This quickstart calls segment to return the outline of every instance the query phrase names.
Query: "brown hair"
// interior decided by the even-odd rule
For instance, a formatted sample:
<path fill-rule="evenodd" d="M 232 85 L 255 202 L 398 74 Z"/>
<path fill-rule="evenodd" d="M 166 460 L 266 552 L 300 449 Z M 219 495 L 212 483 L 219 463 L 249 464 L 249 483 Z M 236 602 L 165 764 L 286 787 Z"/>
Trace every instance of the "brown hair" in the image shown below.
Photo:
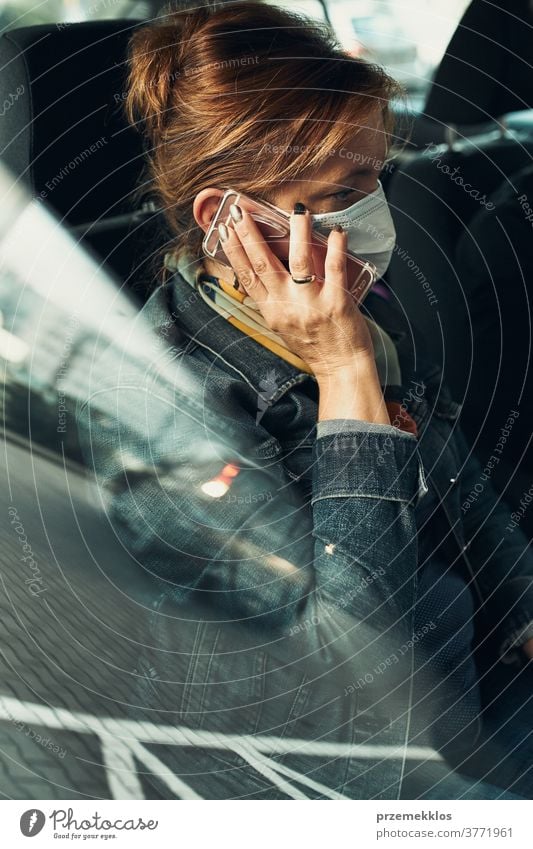
<path fill-rule="evenodd" d="M 125 105 L 128 121 L 144 133 L 147 144 L 148 169 L 141 193 L 148 189 L 165 214 L 175 256 L 186 246 L 196 258 L 200 257 L 203 233 L 192 216 L 192 203 L 197 193 L 206 187 L 229 187 L 270 201 L 283 181 L 296 178 L 308 169 L 321 165 L 335 149 L 341 148 L 379 103 L 383 111 L 386 132 L 393 128 L 388 103 L 401 89 L 381 68 L 343 52 L 328 26 L 263 2 L 238 2 L 230 4 L 200 7 L 190 11 L 170 11 L 156 23 L 137 29 L 130 40 L 128 86 Z"/>

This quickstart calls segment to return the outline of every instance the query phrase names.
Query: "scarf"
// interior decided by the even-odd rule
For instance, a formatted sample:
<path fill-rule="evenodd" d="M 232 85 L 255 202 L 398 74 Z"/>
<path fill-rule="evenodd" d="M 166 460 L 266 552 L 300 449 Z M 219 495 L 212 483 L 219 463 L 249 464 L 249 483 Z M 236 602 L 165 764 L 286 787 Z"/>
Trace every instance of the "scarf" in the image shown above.
<path fill-rule="evenodd" d="M 312 375 L 312 370 L 304 360 L 290 350 L 282 338 L 268 327 L 254 300 L 247 295 L 236 290 L 231 283 L 208 274 L 203 266 L 203 262 L 184 252 L 176 259 L 170 252 L 165 257 L 165 267 L 172 272 L 178 271 L 183 278 L 199 293 L 202 299 L 208 306 L 235 326 L 258 342 L 302 371 Z M 377 370 L 381 385 L 401 385 L 401 372 L 396 348 L 390 336 L 371 319 L 364 315 L 372 340 Z"/>

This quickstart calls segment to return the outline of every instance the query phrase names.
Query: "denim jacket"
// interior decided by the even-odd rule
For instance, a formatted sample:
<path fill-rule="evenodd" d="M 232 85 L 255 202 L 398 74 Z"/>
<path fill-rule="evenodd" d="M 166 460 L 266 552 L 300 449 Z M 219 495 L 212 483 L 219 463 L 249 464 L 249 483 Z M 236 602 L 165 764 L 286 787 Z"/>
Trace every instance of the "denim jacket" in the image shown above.
<path fill-rule="evenodd" d="M 465 600 L 465 643 L 473 640 L 472 611 L 485 611 L 477 639 L 497 656 L 528 634 L 533 620 L 533 558 L 519 529 L 508 535 L 509 512 L 487 482 L 471 510 L 461 507 L 483 470 L 468 448 L 458 425 L 459 406 L 440 382 L 439 370 L 410 354 L 407 334 L 386 322 L 388 308 L 371 292 L 364 307 L 383 311 L 378 322 L 396 343 L 402 371 L 402 386 L 384 386 L 385 399 L 401 401 L 418 426 L 418 437 L 392 426 L 349 420 L 317 423 L 317 387 L 314 378 L 274 355 L 210 310 L 177 272 L 170 283 L 154 292 L 138 317 L 152 328 L 160 342 L 142 363 L 125 362 L 115 349 L 106 353 L 108 378 L 77 411 L 80 438 L 107 499 L 109 516 L 119 537 L 143 569 L 153 575 L 152 626 L 154 638 L 150 697 L 187 726 L 243 738 L 259 758 L 258 740 L 270 759 L 270 778 L 239 748 L 223 755 L 229 796 L 243 780 L 251 797 L 277 798 L 285 793 L 271 776 L 314 774 L 317 793 L 334 798 L 398 798 L 410 745 L 446 746 L 478 714 L 472 671 L 456 659 L 445 690 L 435 696 L 431 678 L 416 676 L 446 640 L 446 613 L 431 596 L 435 575 L 452 576 L 447 602 L 458 609 Z M 424 734 L 445 703 L 452 705 L 446 735 Z M 411 721 L 413 708 L 420 700 L 426 703 L 416 735 Z M 418 699 L 416 680 L 426 695 Z"/>

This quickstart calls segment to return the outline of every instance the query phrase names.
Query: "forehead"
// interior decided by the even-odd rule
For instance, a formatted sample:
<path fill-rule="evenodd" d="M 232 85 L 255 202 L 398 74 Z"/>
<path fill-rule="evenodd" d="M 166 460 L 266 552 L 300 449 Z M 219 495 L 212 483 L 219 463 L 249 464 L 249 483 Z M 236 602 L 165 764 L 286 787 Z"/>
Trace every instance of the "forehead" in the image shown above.
<path fill-rule="evenodd" d="M 314 176 L 319 179 L 331 178 L 335 175 L 340 176 L 356 169 L 367 170 L 380 170 L 387 154 L 388 142 L 380 109 L 378 113 L 374 112 L 364 124 L 358 124 L 354 122 L 353 131 L 338 148 L 331 150 L 329 157 L 324 163 L 314 169 Z"/>

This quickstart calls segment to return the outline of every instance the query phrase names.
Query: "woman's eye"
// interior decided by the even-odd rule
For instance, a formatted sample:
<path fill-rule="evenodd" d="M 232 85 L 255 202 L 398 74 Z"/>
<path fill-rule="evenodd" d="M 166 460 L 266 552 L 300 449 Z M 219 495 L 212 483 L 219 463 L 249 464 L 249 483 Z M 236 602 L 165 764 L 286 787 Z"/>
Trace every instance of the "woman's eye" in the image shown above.
<path fill-rule="evenodd" d="M 342 190 L 331 195 L 331 197 L 332 197 L 339 200 L 344 200 L 348 198 L 355 190 L 353 189 L 345 189 L 347 190 Z"/>

